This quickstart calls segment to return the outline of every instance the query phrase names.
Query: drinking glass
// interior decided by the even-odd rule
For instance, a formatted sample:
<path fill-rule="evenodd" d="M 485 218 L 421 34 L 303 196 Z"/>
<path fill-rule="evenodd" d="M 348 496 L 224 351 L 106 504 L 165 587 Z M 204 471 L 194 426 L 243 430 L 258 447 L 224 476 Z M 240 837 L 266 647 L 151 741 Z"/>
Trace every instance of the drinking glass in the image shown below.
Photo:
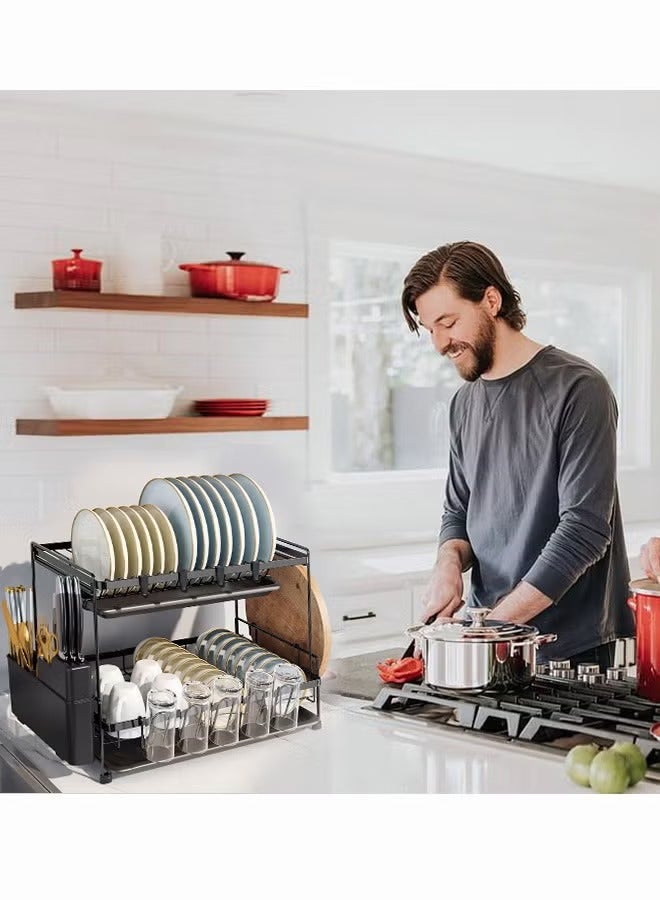
<path fill-rule="evenodd" d="M 158 762 L 173 758 L 175 750 L 176 716 L 176 695 L 172 691 L 165 689 L 160 690 L 152 689 L 147 694 L 148 717 L 149 715 L 148 729 L 145 740 L 145 752 L 148 760 Z"/>
<path fill-rule="evenodd" d="M 181 748 L 184 753 L 193 753 L 202 752 L 208 749 L 209 725 L 211 697 L 211 687 L 199 681 L 187 681 L 183 687 L 183 697 L 187 704 L 184 714 L 181 728 L 180 743 Z"/>
<path fill-rule="evenodd" d="M 273 675 L 273 701 L 271 727 L 273 731 L 281 731 L 296 728 L 298 721 L 298 715 L 301 687 L 303 676 L 301 671 L 297 666 L 287 663 L 281 663 L 274 668 Z"/>
<path fill-rule="evenodd" d="M 272 693 L 273 679 L 271 675 L 260 669 L 253 669 L 246 675 L 245 684 L 245 701 L 241 725 L 241 733 L 248 738 L 258 737 L 269 733 L 272 701 Z"/>
<path fill-rule="evenodd" d="M 238 679 L 227 675 L 220 675 L 214 679 L 211 686 L 213 691 L 209 740 L 216 746 L 232 744 L 238 742 L 242 692 L 242 684 Z"/>

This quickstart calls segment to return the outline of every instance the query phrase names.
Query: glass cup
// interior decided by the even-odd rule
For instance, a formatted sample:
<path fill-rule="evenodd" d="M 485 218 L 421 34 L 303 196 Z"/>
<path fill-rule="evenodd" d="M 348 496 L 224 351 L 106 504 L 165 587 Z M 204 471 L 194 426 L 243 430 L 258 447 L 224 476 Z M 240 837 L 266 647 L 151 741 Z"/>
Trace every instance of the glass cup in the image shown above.
<path fill-rule="evenodd" d="M 183 687 L 183 696 L 187 706 L 184 713 L 180 734 L 180 747 L 184 753 L 195 753 L 202 752 L 208 749 L 210 709 L 212 692 L 209 686 L 199 681 L 187 681 Z"/>
<path fill-rule="evenodd" d="M 145 739 L 145 751 L 148 761 L 157 762 L 173 759 L 175 752 L 176 714 L 176 696 L 173 691 L 165 689 L 151 689 L 147 695 L 147 703 L 149 720 L 147 733 Z"/>
<path fill-rule="evenodd" d="M 296 728 L 298 721 L 298 713 L 303 676 L 301 670 L 296 666 L 286 663 L 281 663 L 274 668 L 273 675 L 273 698 L 271 724 L 272 731 L 281 731 Z"/>
<path fill-rule="evenodd" d="M 238 742 L 242 694 L 242 684 L 238 679 L 227 675 L 220 675 L 214 679 L 211 686 L 213 691 L 209 739 L 211 743 L 217 746 L 229 745 Z"/>
<path fill-rule="evenodd" d="M 245 684 L 245 701 L 241 724 L 241 734 L 249 738 L 259 737 L 269 733 L 272 702 L 272 693 L 273 679 L 271 675 L 261 669 L 253 669 L 246 675 Z"/>

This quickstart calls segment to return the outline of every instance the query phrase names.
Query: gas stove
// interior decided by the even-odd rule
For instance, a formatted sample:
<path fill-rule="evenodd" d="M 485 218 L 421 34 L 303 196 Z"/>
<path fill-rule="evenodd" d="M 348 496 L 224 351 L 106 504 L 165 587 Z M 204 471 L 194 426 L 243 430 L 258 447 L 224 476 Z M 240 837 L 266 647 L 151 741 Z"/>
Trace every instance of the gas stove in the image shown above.
<path fill-rule="evenodd" d="M 580 680 L 541 674 L 528 688 L 500 694 L 468 694 L 464 692 L 432 689 L 426 684 L 385 685 L 373 701 L 372 709 L 398 718 L 402 717 L 442 728 L 456 728 L 504 742 L 533 745 L 558 754 L 565 753 L 576 744 L 592 742 L 606 747 L 618 740 L 632 740 L 646 756 L 648 766 L 647 779 L 660 783 L 660 744 L 649 732 L 650 725 L 660 721 L 660 705 L 636 696 L 634 678 L 593 684 Z"/>

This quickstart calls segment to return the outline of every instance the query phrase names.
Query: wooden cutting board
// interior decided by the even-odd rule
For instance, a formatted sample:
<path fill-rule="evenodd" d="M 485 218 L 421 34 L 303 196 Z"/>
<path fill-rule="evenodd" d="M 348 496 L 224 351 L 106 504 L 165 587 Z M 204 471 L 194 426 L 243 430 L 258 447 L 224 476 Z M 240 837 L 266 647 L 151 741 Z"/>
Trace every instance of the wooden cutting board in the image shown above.
<path fill-rule="evenodd" d="M 307 650 L 308 646 L 308 585 L 307 570 L 304 565 L 270 570 L 269 575 L 281 585 L 279 590 L 265 596 L 246 598 L 246 620 L 253 626 L 266 629 Z M 275 638 L 251 628 L 251 636 L 258 644 L 282 657 L 307 669 L 318 665 L 318 674 L 323 675 L 330 657 L 331 643 L 331 626 L 326 604 L 316 581 L 312 576 L 311 583 L 311 620 L 312 624 L 311 651 L 318 659 L 310 661 L 309 657 Z"/>

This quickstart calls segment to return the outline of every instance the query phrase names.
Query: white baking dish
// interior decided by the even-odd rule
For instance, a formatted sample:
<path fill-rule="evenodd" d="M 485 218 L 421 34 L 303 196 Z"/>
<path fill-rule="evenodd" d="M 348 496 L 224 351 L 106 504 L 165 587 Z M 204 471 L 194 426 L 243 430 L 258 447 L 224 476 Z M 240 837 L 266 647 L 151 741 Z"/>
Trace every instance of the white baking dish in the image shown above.
<path fill-rule="evenodd" d="M 56 418 L 87 419 L 147 419 L 166 418 L 171 414 L 174 404 L 182 389 L 182 387 L 158 386 L 110 385 L 98 385 L 88 387 L 80 386 L 63 388 L 51 386 L 44 388 Z"/>

